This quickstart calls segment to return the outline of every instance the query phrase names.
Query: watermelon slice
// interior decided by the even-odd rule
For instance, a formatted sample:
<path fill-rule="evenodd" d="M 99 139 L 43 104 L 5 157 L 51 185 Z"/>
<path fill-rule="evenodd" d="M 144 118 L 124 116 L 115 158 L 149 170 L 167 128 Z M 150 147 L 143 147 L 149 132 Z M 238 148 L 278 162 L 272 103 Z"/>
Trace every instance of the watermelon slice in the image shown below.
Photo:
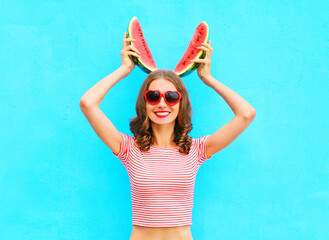
<path fill-rule="evenodd" d="M 200 59 L 205 57 L 206 52 L 200 49 L 197 49 L 197 47 L 202 46 L 201 43 L 205 43 L 209 41 L 209 29 L 208 25 L 204 20 L 203 22 L 199 24 L 195 31 L 191 41 L 190 42 L 186 51 L 174 70 L 175 73 L 181 77 L 188 75 L 200 65 L 200 63 L 197 63 L 191 62 L 188 60 Z"/>
<path fill-rule="evenodd" d="M 146 42 L 139 22 L 136 16 L 131 19 L 131 20 L 128 26 L 127 35 L 128 38 L 132 38 L 136 40 L 137 41 L 132 42 L 128 42 L 127 45 L 131 44 L 137 48 L 137 49 L 140 53 L 141 57 L 140 58 L 134 57 L 136 56 L 131 56 L 136 65 L 140 67 L 144 72 L 149 73 L 157 69 L 157 67 L 154 60 L 149 48 Z"/>

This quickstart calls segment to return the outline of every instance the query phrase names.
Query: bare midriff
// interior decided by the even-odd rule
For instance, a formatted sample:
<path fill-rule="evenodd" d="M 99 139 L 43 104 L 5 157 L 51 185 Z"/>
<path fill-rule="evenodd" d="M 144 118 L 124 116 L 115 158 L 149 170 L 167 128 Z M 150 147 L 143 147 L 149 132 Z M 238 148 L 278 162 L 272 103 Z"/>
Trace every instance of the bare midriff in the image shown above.
<path fill-rule="evenodd" d="M 129 240 L 193 240 L 192 235 L 190 230 L 190 226 L 172 227 L 143 227 L 141 226 L 133 225 L 133 227 L 130 238 Z"/>

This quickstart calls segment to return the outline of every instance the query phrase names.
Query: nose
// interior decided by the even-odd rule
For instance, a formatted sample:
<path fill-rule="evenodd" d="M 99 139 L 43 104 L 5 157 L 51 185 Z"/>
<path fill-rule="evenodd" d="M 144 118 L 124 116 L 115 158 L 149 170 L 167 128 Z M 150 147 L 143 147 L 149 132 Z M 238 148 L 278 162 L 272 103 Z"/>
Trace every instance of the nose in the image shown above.
<path fill-rule="evenodd" d="M 163 96 L 162 95 L 158 104 L 158 106 L 162 106 L 166 107 L 167 105 L 165 101 Z"/>

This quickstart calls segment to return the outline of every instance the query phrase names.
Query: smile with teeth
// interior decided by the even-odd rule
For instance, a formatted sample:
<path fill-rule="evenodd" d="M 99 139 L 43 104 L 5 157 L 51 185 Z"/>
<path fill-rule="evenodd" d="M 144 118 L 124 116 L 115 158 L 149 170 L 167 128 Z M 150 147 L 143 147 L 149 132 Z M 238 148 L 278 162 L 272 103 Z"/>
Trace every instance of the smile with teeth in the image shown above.
<path fill-rule="evenodd" d="M 166 117 L 171 113 L 169 112 L 155 112 L 155 115 L 159 117 Z"/>

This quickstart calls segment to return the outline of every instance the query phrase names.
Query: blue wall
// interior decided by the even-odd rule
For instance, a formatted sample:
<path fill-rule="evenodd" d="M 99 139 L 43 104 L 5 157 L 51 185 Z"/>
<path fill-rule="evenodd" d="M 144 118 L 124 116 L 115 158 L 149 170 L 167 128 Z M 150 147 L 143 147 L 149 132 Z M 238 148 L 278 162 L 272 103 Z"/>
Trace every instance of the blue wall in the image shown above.
<path fill-rule="evenodd" d="M 158 67 L 173 69 L 183 54 L 198 24 L 203 21 L 208 22 L 213 49 L 212 75 L 247 100 L 258 111 L 255 120 L 231 145 L 215 155 L 199 169 L 196 181 L 192 231 L 194 239 L 249 240 L 328 239 L 329 218 L 328 99 L 329 54 L 328 49 L 329 27 L 328 23 L 329 1 L 195 1 L 79 1 L 59 1 L 3 1 L 0 5 L 0 72 L 1 131 L 0 148 L 0 239 L 59 239 L 129 239 L 132 227 L 131 201 L 128 175 L 124 167 L 94 132 L 79 108 L 79 100 L 88 89 L 121 65 L 120 53 L 123 35 L 131 18 L 137 15 Z M 213 90 L 204 84 L 194 72 L 183 79 L 189 91 L 194 111 L 192 138 L 211 134 L 231 120 L 234 114 L 224 100 Z M 119 131 L 132 135 L 129 129 L 129 118 L 135 117 L 135 103 L 139 87 L 147 75 L 136 67 L 134 72 L 111 89 L 100 106 Z"/>

